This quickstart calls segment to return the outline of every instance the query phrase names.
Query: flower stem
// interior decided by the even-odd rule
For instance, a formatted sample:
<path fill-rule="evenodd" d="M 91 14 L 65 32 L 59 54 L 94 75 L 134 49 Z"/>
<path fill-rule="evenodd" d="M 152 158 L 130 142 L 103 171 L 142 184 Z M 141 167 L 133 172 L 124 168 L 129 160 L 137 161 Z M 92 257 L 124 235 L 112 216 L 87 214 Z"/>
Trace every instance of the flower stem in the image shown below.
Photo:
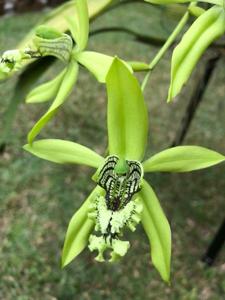
<path fill-rule="evenodd" d="M 197 4 L 195 3 L 191 3 L 187 9 L 186 13 L 183 16 L 176 27 L 168 38 L 165 43 L 153 59 L 149 64 L 149 70 L 144 79 L 142 85 L 142 90 L 143 92 L 145 88 L 149 78 L 153 70 L 158 63 L 173 43 L 178 35 L 184 27 L 188 21 L 190 14 L 188 10 L 189 8 Z"/>

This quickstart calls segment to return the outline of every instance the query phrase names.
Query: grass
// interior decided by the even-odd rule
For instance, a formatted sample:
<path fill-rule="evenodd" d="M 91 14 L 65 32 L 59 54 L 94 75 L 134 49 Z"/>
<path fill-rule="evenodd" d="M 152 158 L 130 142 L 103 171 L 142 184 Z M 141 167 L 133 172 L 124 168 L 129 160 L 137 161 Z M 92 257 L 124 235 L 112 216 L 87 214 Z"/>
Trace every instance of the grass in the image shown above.
<path fill-rule="evenodd" d="M 69 266 L 62 270 L 60 266 L 60 254 L 68 223 L 74 212 L 88 195 L 94 185 L 90 179 L 93 171 L 86 167 L 57 165 L 43 161 L 23 152 L 22 145 L 26 143 L 26 134 L 48 105 L 23 105 L 19 109 L 12 132 L 11 142 L 0 159 L 0 284 L 0 299 L 9 300 L 13 299 L 22 300 L 40 299 L 49 300 L 76 300 L 126 299 L 145 300 L 151 299 L 192 300 L 223 300 L 225 295 L 224 262 L 224 252 L 220 255 L 213 268 L 206 268 L 200 259 L 224 216 L 224 192 L 225 188 L 224 175 L 224 165 L 188 174 L 153 174 L 148 177 L 158 196 L 171 224 L 173 237 L 172 282 L 170 287 L 164 284 L 150 263 L 148 242 L 141 227 L 133 234 L 128 234 L 133 247 L 121 262 L 115 265 L 99 264 L 93 260 L 93 255 L 86 250 Z M 85 70 L 81 70 L 79 81 L 70 98 L 47 128 L 42 133 L 41 137 L 63 138 L 79 142 L 103 153 L 107 143 L 106 136 L 106 94 L 104 86 L 98 84 Z M 168 147 L 176 132 L 194 83 L 201 70 L 204 59 L 177 101 L 169 106 L 165 102 L 169 81 L 169 60 L 172 53 L 168 53 L 155 70 L 145 93 L 150 115 L 150 127 L 148 155 Z M 224 153 L 225 85 L 224 60 L 222 60 L 211 82 L 186 139 L 185 144 L 194 144 L 208 147 Z M 128 25 L 145 33 L 167 34 L 173 24 L 160 21 L 161 12 L 155 8 L 147 9 L 140 5 L 136 5 L 125 10 L 114 11 L 95 22 L 92 28 L 96 28 L 102 25 Z M 157 49 L 152 47 L 135 43 L 128 35 L 115 33 L 96 37 L 90 40 L 89 48 L 108 54 L 116 54 L 129 60 L 138 59 L 148 62 Z M 26 14 L 0 19 L 0 40 L 2 50 L 14 47 L 17 42 L 39 18 L 39 14 Z M 1 85 L 0 94 L 1 103 L 0 112 L 2 117 L 15 84 L 14 79 Z M 53 67 L 45 77 L 51 78 L 57 72 Z"/>

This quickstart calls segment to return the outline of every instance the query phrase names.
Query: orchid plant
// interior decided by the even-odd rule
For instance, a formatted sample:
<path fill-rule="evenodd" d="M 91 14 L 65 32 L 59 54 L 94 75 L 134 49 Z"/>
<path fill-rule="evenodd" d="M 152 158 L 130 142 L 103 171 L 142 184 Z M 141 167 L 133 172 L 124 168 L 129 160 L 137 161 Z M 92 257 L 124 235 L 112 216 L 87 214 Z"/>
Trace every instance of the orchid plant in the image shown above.
<path fill-rule="evenodd" d="M 158 200 L 151 186 L 144 178 L 144 174 L 150 172 L 185 172 L 205 168 L 219 163 L 225 160 L 224 156 L 212 150 L 196 146 L 184 146 L 176 147 L 162 151 L 145 160 L 144 156 L 148 137 L 148 115 L 143 95 L 139 83 L 126 65 L 119 58 L 115 58 L 109 70 L 106 80 L 108 99 L 107 119 L 108 137 L 108 156 L 105 158 L 88 148 L 73 142 L 54 139 L 41 140 L 25 145 L 24 149 L 41 158 L 58 163 L 73 163 L 86 165 L 95 168 L 96 172 L 92 178 L 96 182 L 97 186 L 84 203 L 71 219 L 67 232 L 62 255 L 62 266 L 67 266 L 87 245 L 91 251 L 98 250 L 97 261 L 104 261 L 106 257 L 105 250 L 111 251 L 110 262 L 116 261 L 125 255 L 130 246 L 129 241 L 121 240 L 127 227 L 133 232 L 140 221 L 151 244 L 151 257 L 154 265 L 163 279 L 168 282 L 170 278 L 171 240 L 170 227 Z"/>
<path fill-rule="evenodd" d="M 110 0 L 78 0 L 67 2 L 62 13 L 66 16 L 59 25 L 57 14 L 53 15 L 47 22 L 51 24 L 52 19 L 56 19 L 55 26 L 39 26 L 29 37 L 29 42 L 18 49 L 7 51 L 3 54 L 0 64 L 0 79 L 4 79 L 34 60 L 47 56 L 52 56 L 60 60 L 63 65 L 63 69 L 54 79 L 35 88 L 27 96 L 26 103 L 36 103 L 54 100 L 48 110 L 33 127 L 28 135 L 28 144 L 24 146 L 25 150 L 43 159 L 57 163 L 83 164 L 94 168 L 95 172 L 92 178 L 96 183 L 96 187 L 81 207 L 74 215 L 69 224 L 65 240 L 62 256 L 62 267 L 66 266 L 87 246 L 92 251 L 97 251 L 96 260 L 101 262 L 107 259 L 112 262 L 119 260 L 126 254 L 130 246 L 130 242 L 123 237 L 127 228 L 134 232 L 137 225 L 141 223 L 150 243 L 150 249 L 152 262 L 164 281 L 169 282 L 170 278 L 171 250 L 171 233 L 169 223 L 151 186 L 144 178 L 145 173 L 152 172 L 187 172 L 212 166 L 224 161 L 225 157 L 217 152 L 198 146 L 180 146 L 164 150 L 146 159 L 145 154 L 148 135 L 148 114 L 143 94 L 146 85 L 151 72 L 178 36 L 186 24 L 190 15 L 197 17 L 173 52 L 171 72 L 171 81 L 168 97 L 168 101 L 172 100 L 180 91 L 203 53 L 212 42 L 223 34 L 225 30 L 225 21 L 224 2 L 220 0 L 204 0 L 213 6 L 206 11 L 195 3 L 191 3 L 183 17 L 153 60 L 148 64 L 140 62 L 128 63 L 121 59 L 92 51 L 87 51 L 89 31 L 89 21 L 111 4 L 121 2 Z M 55 139 L 47 139 L 34 141 L 46 123 L 50 121 L 67 98 L 76 83 L 79 71 L 81 65 L 94 74 L 98 82 L 106 84 L 108 97 L 107 112 L 108 148 L 106 158 L 84 146 L 74 142 Z M 132 71 L 148 71 L 141 86 Z M 169 0 L 144 0 L 156 4 L 164 4 L 191 1 Z M 70 34 L 64 32 L 69 30 Z"/>

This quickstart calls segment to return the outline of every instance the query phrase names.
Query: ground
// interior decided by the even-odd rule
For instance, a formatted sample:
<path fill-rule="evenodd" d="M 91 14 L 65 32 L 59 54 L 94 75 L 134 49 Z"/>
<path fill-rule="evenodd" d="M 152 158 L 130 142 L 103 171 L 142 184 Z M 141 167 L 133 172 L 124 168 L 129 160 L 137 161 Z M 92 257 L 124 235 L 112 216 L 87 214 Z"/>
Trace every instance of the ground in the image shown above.
<path fill-rule="evenodd" d="M 49 105 L 29 105 L 22 104 L 18 111 L 11 135 L 10 142 L 0 160 L 0 236 L 1 240 L 0 253 L 0 299 L 9 300 L 31 300 L 35 299 L 54 300 L 74 300 L 128 299 L 143 300 L 157 299 L 186 300 L 223 300 L 225 292 L 225 251 L 221 253 L 213 267 L 208 268 L 201 262 L 201 258 L 224 216 L 224 193 L 225 189 L 224 164 L 208 169 L 186 174 L 152 174 L 147 178 L 155 190 L 170 222 L 173 236 L 172 277 L 171 286 L 164 284 L 150 262 L 148 241 L 141 227 L 133 234 L 128 233 L 132 246 L 129 252 L 119 264 L 101 264 L 94 261 L 93 254 L 86 250 L 72 263 L 64 269 L 60 269 L 60 256 L 65 234 L 69 220 L 88 195 L 94 185 L 91 179 L 93 169 L 76 166 L 63 166 L 43 161 L 23 151 L 21 146 L 26 143 L 26 133 Z M 107 144 L 106 133 L 106 96 L 105 87 L 97 83 L 93 77 L 85 70 L 81 70 L 79 81 L 72 94 L 61 110 L 41 135 L 42 137 L 61 138 L 76 141 L 103 153 Z M 171 52 L 169 52 L 155 70 L 145 92 L 145 97 L 148 104 L 150 118 L 148 156 L 169 146 L 177 130 L 195 81 L 201 70 L 204 61 L 198 65 L 198 69 L 175 103 L 168 105 L 165 100 L 169 83 L 169 73 Z M 225 104 L 224 98 L 225 86 L 224 59 L 222 59 L 207 90 L 204 100 L 200 106 L 184 144 L 200 145 L 225 153 L 224 136 Z M 128 7 L 113 11 L 94 23 L 91 28 L 98 28 L 102 26 L 125 25 L 144 33 L 166 36 L 174 24 L 171 20 L 171 13 L 167 15 L 169 22 L 159 9 L 133 4 Z M 89 48 L 108 54 L 116 54 L 128 60 L 142 60 L 148 63 L 158 49 L 154 47 L 137 43 L 128 35 L 117 33 L 97 36 L 90 39 Z M 16 44 L 39 18 L 39 13 L 8 17 L 1 17 L 0 22 L 0 33 L 1 49 L 14 48 Z M 0 111 L 1 119 L 9 101 L 16 80 L 1 83 L 0 96 Z M 52 68 L 45 77 L 51 78 L 57 72 L 58 68 Z"/>

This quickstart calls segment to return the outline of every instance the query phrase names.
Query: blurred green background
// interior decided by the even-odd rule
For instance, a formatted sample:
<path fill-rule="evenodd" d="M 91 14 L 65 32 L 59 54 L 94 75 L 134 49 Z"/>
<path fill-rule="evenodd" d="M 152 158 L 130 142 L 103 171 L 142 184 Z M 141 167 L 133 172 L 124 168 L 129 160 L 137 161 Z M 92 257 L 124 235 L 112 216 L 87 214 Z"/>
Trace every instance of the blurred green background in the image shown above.
<path fill-rule="evenodd" d="M 73 214 L 89 194 L 94 185 L 90 178 L 94 171 L 88 168 L 77 166 L 63 166 L 43 161 L 23 151 L 22 147 L 26 142 L 26 134 L 47 108 L 49 104 L 31 105 L 22 104 L 18 112 L 10 137 L 11 141 L 0 160 L 0 299 L 5 300 L 55 299 L 64 300 L 99 300 L 103 299 L 124 300 L 128 299 L 143 300 L 153 299 L 210 300 L 224 299 L 225 291 L 225 252 L 221 253 L 213 267 L 207 268 L 200 260 L 224 216 L 225 205 L 224 200 L 225 189 L 224 164 L 208 169 L 187 174 L 153 174 L 148 177 L 158 196 L 172 227 L 173 239 L 172 278 L 171 287 L 164 284 L 150 262 L 148 241 L 140 225 L 134 234 L 128 233 L 132 246 L 129 252 L 119 264 L 101 264 L 94 261 L 94 256 L 87 249 L 72 263 L 65 269 L 60 269 L 60 254 L 68 223 Z M 102 154 L 107 144 L 106 127 L 106 93 L 104 85 L 100 85 L 86 70 L 81 70 L 78 82 L 72 94 L 59 113 L 41 134 L 42 137 L 61 138 L 78 142 L 88 146 Z M 167 106 L 165 101 L 169 83 L 170 64 L 171 52 L 169 52 L 156 68 L 147 87 L 145 95 L 149 110 L 150 119 L 148 156 L 169 146 L 175 135 L 195 82 L 205 62 L 204 58 L 176 102 Z M 204 146 L 225 153 L 224 134 L 225 106 L 225 85 L 224 58 L 219 64 L 184 143 Z M 107 26 L 123 25 L 145 34 L 165 37 L 176 22 L 157 8 L 134 4 L 110 12 L 92 23 L 91 29 Z M 156 47 L 135 43 L 128 34 L 112 33 L 90 38 L 89 48 L 106 54 L 117 55 L 128 60 L 141 60 L 148 62 L 157 51 Z M 38 20 L 43 13 L 31 13 L 15 16 L 0 17 L 0 43 L 1 51 L 15 47 L 17 43 Z M 1 84 L 0 93 L 1 104 L 0 109 L 1 121 L 15 85 L 16 77 Z M 62 66 L 58 64 L 51 68 L 45 76 L 45 80 L 54 77 Z"/>

